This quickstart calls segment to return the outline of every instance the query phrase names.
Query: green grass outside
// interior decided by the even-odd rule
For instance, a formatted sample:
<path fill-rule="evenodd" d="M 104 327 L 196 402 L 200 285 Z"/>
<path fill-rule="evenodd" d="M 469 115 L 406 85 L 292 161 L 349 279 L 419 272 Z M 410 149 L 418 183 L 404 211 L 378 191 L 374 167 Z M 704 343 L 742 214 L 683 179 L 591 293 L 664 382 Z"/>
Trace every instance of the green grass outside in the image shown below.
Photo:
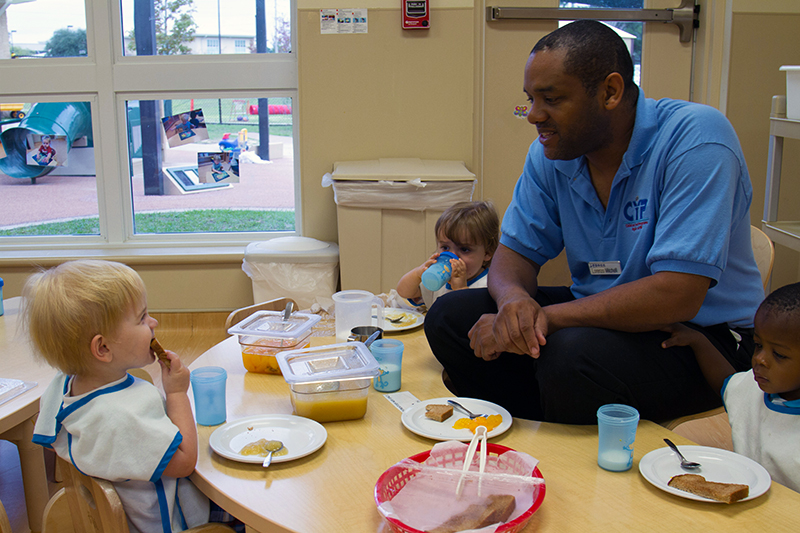
<path fill-rule="evenodd" d="M 243 124 L 243 128 L 248 124 L 258 124 L 258 115 L 249 115 L 249 109 L 250 105 L 258 105 L 258 98 L 240 99 L 182 99 L 164 100 L 171 103 L 171 111 L 168 105 L 165 109 L 165 113 L 174 115 L 196 109 L 202 109 L 204 120 L 207 125 L 214 124 Z M 270 125 L 277 124 L 291 125 L 292 115 L 271 114 L 270 119 Z M 288 97 L 269 98 L 269 105 L 285 105 L 291 107 L 292 99 Z M 248 119 L 246 121 L 238 121 L 239 117 Z"/>
<path fill-rule="evenodd" d="M 209 135 L 209 139 L 213 139 L 217 141 L 221 139 L 225 133 L 229 133 L 233 135 L 237 134 L 243 128 L 248 129 L 248 136 L 252 133 L 258 133 L 258 123 L 238 123 L 236 124 L 207 124 L 207 131 Z M 284 136 L 288 137 L 292 136 L 292 125 L 270 125 L 270 135 Z"/>
<path fill-rule="evenodd" d="M 271 211 L 249 210 L 213 209 L 211 210 L 197 210 L 143 213 L 135 215 L 135 234 L 243 232 L 294 231 L 294 211 Z M 65 235 L 99 235 L 99 217 L 87 217 L 58 222 L 43 223 L 6 230 L 0 230 L 0 236 L 42 236 Z"/>

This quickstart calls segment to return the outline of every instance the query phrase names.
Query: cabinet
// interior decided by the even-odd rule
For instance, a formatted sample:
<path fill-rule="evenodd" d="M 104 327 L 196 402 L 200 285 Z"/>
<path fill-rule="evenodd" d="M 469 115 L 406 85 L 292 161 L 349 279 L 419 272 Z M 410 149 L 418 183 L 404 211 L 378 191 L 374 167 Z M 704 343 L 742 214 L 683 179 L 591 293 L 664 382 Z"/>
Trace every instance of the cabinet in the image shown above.
<path fill-rule="evenodd" d="M 795 250 L 800 250 L 800 221 L 778 220 L 778 209 L 782 164 L 784 138 L 800 139 L 800 120 L 786 119 L 786 96 L 773 96 L 770 124 L 769 153 L 767 167 L 765 202 L 764 209 L 764 217 L 762 221 L 762 227 L 765 233 L 774 241 Z"/>

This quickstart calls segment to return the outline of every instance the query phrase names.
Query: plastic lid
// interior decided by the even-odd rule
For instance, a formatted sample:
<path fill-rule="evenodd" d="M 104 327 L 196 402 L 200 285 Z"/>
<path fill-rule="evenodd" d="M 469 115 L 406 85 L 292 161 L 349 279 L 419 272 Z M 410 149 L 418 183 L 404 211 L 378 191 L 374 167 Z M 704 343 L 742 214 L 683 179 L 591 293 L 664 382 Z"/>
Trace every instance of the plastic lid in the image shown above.
<path fill-rule="evenodd" d="M 282 373 L 287 383 L 292 384 L 299 384 L 374 377 L 380 372 L 378 363 L 368 348 L 362 342 L 349 342 L 302 349 L 279 352 L 276 357 Z"/>
<path fill-rule="evenodd" d="M 425 160 L 417 158 L 382 158 L 377 160 L 347 161 L 334 163 L 332 178 L 336 180 L 384 180 L 407 181 L 418 178 L 427 181 L 471 181 L 475 179 L 475 174 L 469 171 L 462 161 L 446 160 Z"/>
<path fill-rule="evenodd" d="M 247 245 L 245 252 L 245 259 L 266 259 L 272 262 L 294 262 L 298 263 L 309 262 L 338 262 L 339 253 L 338 246 L 334 243 L 322 241 L 308 237 L 294 236 L 273 239 L 266 241 L 254 242 Z"/>
<path fill-rule="evenodd" d="M 301 313 L 292 313 L 287 321 L 283 321 L 284 311 L 258 311 L 227 330 L 229 334 L 249 335 L 285 339 L 292 339 L 301 337 L 307 334 L 316 323 L 321 319 L 320 315 Z"/>

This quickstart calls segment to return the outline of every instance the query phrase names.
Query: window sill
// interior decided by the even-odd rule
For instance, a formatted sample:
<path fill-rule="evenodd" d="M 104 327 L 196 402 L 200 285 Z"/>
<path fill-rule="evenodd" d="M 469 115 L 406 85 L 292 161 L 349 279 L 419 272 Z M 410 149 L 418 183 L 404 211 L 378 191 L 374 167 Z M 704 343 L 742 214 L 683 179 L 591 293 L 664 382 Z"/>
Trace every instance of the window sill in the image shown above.
<path fill-rule="evenodd" d="M 166 247 L 143 246 L 137 247 L 68 247 L 40 249 L 4 250 L 0 258 L 0 266 L 11 267 L 28 266 L 32 264 L 51 266 L 73 259 L 100 259 L 116 261 L 131 265 L 180 264 L 211 264 L 240 263 L 243 259 L 246 245 L 222 246 L 210 246 L 198 245 L 178 247 L 174 246 Z"/>

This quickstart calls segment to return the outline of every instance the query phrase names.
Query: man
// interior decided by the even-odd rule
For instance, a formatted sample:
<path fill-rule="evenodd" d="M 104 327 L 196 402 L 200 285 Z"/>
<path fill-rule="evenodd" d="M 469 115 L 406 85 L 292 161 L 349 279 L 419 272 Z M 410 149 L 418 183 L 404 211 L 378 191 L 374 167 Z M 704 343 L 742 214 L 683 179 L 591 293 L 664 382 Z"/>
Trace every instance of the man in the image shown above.
<path fill-rule="evenodd" d="M 534 48 L 525 67 L 524 89 L 532 104 L 527 120 L 539 130 L 503 221 L 501 243 L 490 268 L 488 290 L 459 291 L 437 301 L 426 316 L 425 331 L 433 351 L 445 369 L 455 394 L 497 402 L 519 417 L 565 423 L 594 424 L 599 405 L 622 402 L 636 407 L 644 419 L 663 420 L 716 407 L 720 397 L 708 387 L 690 349 L 660 345 L 669 335 L 660 329 L 679 321 L 703 332 L 738 370 L 748 368 L 752 349 L 752 320 L 764 289 L 751 251 L 749 214 L 752 190 L 744 158 L 733 128 L 721 113 L 709 107 L 675 100 L 648 100 L 633 82 L 632 60 L 622 40 L 606 25 L 593 21 L 577 21 L 544 37 Z M 571 287 L 538 287 L 539 267 L 565 248 L 573 283 Z"/>

